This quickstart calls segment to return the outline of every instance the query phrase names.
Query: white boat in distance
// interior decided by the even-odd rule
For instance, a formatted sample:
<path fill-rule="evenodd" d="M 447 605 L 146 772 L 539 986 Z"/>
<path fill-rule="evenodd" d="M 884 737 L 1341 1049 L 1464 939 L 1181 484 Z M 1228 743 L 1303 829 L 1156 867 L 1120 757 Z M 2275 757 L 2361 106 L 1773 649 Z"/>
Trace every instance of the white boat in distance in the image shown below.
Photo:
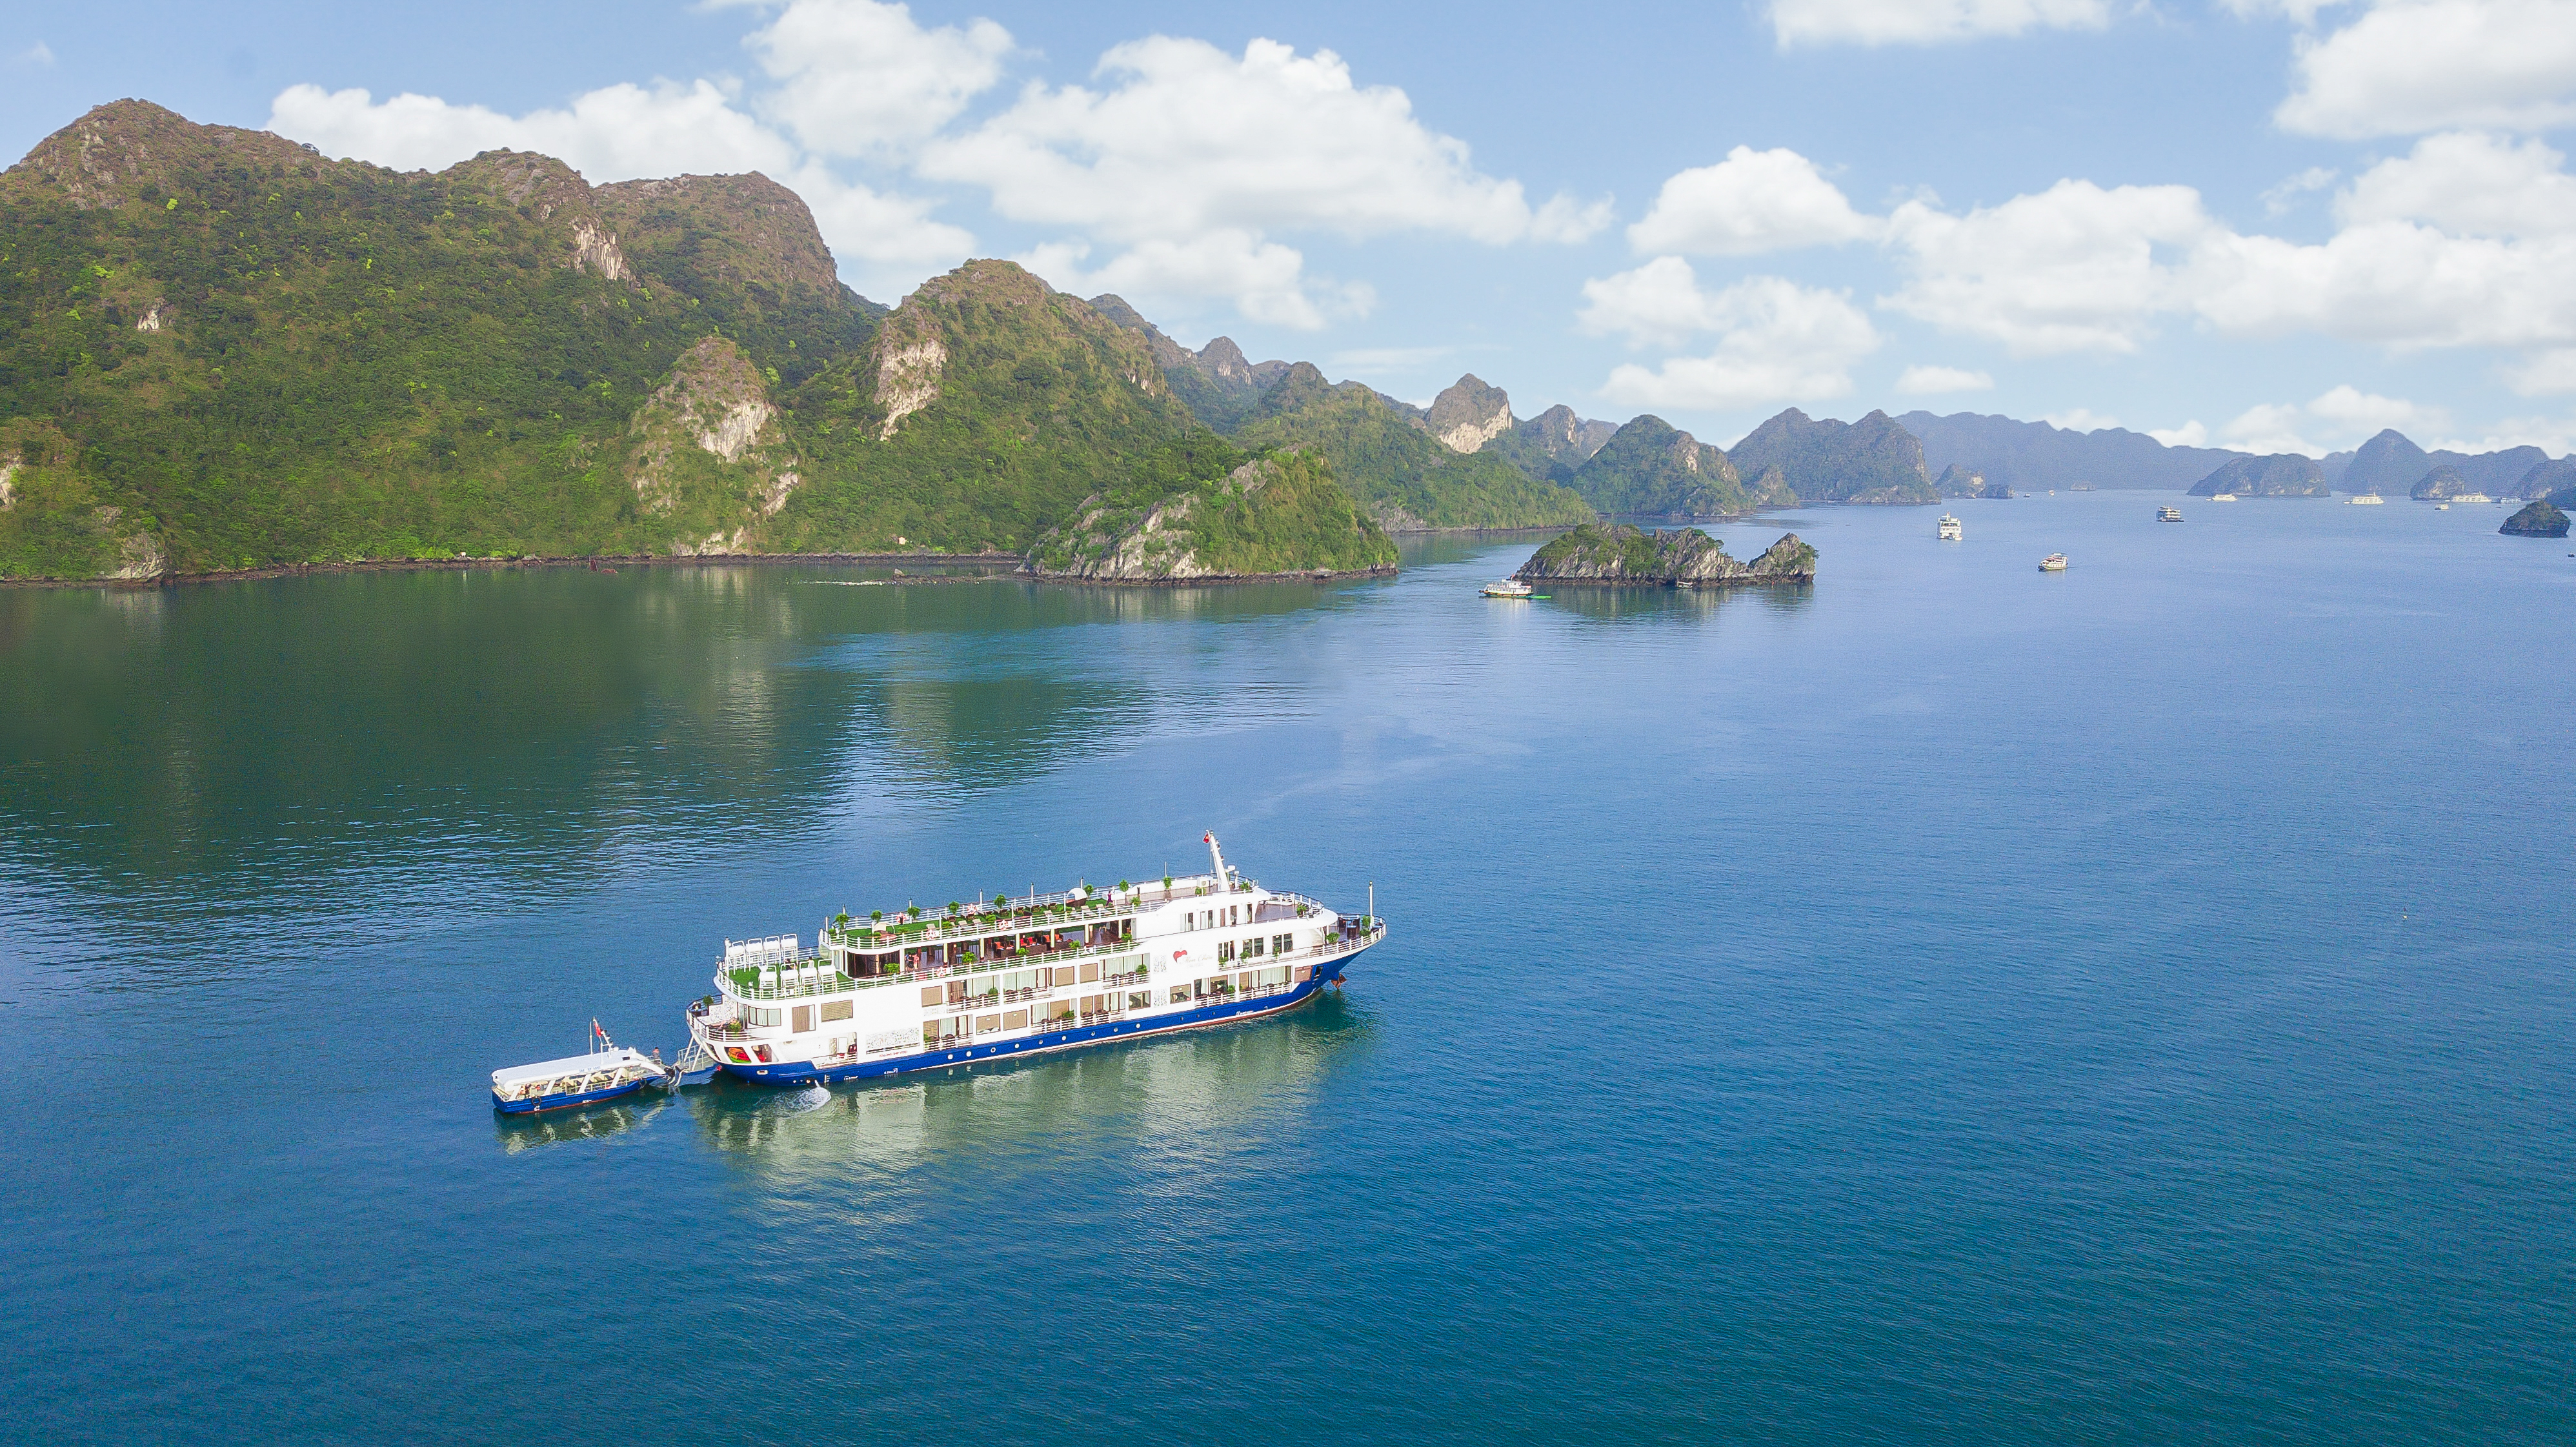
<path fill-rule="evenodd" d="M 1960 519 L 1953 515 L 1946 513 L 1937 520 L 1937 535 L 1940 540 L 1956 541 L 1963 539 L 1963 527 Z"/>
<path fill-rule="evenodd" d="M 2209 501 L 2216 502 L 2234 502 L 2239 500 L 2238 495 L 2231 493 L 2219 493 L 2212 496 Z"/>
<path fill-rule="evenodd" d="M 827 923 L 810 952 L 793 935 L 729 945 L 709 996 L 690 1007 L 691 1060 L 702 1051 L 729 1075 L 770 1086 L 830 1083 L 1040 1053 L 1251 1018 L 1293 1008 L 1339 980 L 1353 957 L 1385 939 L 1386 924 L 1372 913 L 1348 916 L 1303 895 L 1265 889 L 1227 866 L 1210 833 L 1211 873 L 1107 889 L 1082 886 L 1070 891 L 852 919 L 844 914 Z"/>
<path fill-rule="evenodd" d="M 2061 572 L 2066 570 L 2068 565 L 2067 555 L 2061 553 L 2052 553 L 2044 558 L 2038 565 L 2040 571 Z"/>
<path fill-rule="evenodd" d="M 2167 505 L 2158 507 L 2157 520 L 2161 523 L 2181 523 L 2185 521 L 2184 517 L 2178 508 Z"/>
<path fill-rule="evenodd" d="M 2345 505 L 2384 505 L 2384 498 L 2374 493 L 2351 496 L 2345 499 Z"/>
<path fill-rule="evenodd" d="M 1486 584 L 1481 590 L 1482 596 L 1496 598 L 1528 598 L 1534 594 L 1533 585 L 1514 579 L 1505 579 Z"/>

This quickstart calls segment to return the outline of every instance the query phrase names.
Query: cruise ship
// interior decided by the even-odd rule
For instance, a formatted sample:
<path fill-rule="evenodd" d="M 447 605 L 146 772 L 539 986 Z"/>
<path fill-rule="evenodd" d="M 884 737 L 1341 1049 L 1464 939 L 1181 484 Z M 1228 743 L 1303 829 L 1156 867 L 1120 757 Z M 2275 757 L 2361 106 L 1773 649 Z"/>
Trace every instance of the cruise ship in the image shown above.
<path fill-rule="evenodd" d="M 827 921 L 810 950 L 797 935 L 729 943 L 711 994 L 690 1007 L 686 1069 L 705 1062 L 746 1081 L 775 1085 L 830 1083 L 1034 1054 L 1233 1021 L 1290 1010 L 1341 978 L 1353 957 L 1385 939 L 1386 924 L 1373 913 L 1346 915 L 1306 896 L 1264 888 L 1229 867 L 1211 833 L 1207 874 L 923 909 Z"/>

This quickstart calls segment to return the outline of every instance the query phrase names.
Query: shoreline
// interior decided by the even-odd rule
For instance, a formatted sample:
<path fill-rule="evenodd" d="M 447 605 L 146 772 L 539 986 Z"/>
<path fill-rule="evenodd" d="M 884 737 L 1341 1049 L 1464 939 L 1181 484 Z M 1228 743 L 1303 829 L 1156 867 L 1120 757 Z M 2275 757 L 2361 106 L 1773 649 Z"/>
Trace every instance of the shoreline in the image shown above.
<path fill-rule="evenodd" d="M 1026 572 L 1011 575 L 1024 581 L 1083 586 L 1135 587 L 1178 587 L 1290 582 L 1323 583 L 1337 581 L 1398 576 L 1398 565 L 1383 565 L 1361 570 L 1311 570 L 1291 572 L 1251 574 L 1214 574 L 1183 578 L 1148 578 L 1084 577 L 1076 575 Z"/>
<path fill-rule="evenodd" d="M 951 554 L 910 552 L 902 553 L 789 553 L 676 555 L 554 555 L 515 557 L 373 560 L 350 563 L 309 563 L 189 573 L 167 573 L 148 578 L 60 578 L 50 577 L 0 578 L 0 588 L 110 588 L 127 590 L 316 575 L 376 572 L 468 571 L 526 568 L 586 568 L 593 564 L 618 567 L 822 563 L 858 566 L 947 565 L 989 566 L 1007 563 L 1015 569 L 1025 563 L 1024 555 L 1015 553 Z"/>

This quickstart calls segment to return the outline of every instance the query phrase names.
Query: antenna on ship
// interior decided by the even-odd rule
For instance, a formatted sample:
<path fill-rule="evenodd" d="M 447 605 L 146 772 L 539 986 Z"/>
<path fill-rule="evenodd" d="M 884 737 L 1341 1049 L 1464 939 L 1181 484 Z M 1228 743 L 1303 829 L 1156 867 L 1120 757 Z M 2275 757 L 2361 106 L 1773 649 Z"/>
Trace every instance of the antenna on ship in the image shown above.
<path fill-rule="evenodd" d="M 1218 842 L 1211 831 L 1203 834 L 1203 839 L 1210 848 L 1213 871 L 1218 889 L 1226 888 L 1227 883 L 1227 873 Z"/>

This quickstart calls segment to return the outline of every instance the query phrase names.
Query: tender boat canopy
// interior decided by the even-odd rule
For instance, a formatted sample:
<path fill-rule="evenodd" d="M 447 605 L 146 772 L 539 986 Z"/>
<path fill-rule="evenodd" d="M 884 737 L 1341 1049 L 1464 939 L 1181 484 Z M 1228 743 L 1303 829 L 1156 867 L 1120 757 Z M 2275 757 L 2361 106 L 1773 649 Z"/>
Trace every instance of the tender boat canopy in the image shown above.
<path fill-rule="evenodd" d="M 630 1048 L 620 1048 L 492 1071 L 493 1089 L 504 1094 L 530 1083 L 590 1075 L 633 1068 L 658 1075 L 665 1069 L 643 1053 Z"/>

